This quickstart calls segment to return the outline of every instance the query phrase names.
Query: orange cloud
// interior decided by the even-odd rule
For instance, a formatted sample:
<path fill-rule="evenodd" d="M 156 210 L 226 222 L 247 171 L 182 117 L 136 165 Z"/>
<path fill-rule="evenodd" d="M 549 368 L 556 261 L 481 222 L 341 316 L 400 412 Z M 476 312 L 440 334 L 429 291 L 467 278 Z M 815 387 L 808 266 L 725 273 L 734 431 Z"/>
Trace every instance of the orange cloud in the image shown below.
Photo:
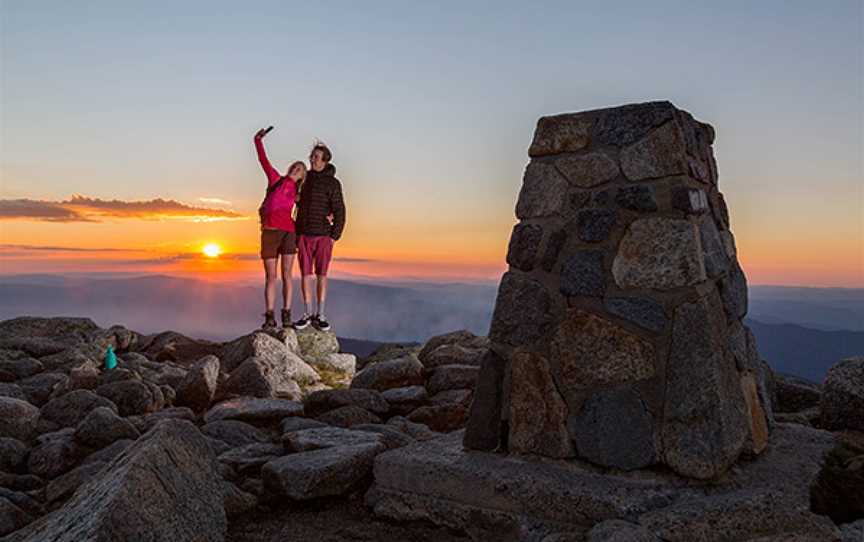
<path fill-rule="evenodd" d="M 190 205 L 178 201 L 159 198 L 141 201 L 106 200 L 78 195 L 74 195 L 69 199 L 62 201 L 51 201 L 26 199 L 8 199 L 0 200 L 0 220 L 10 220 L 17 219 L 53 222 L 99 222 L 105 218 L 113 218 L 151 220 L 179 220 L 201 222 L 233 220 L 246 220 L 248 217 L 232 210 L 220 209 Z"/>
<path fill-rule="evenodd" d="M 72 209 L 65 207 L 61 204 L 63 203 L 25 199 L 0 200 L 0 220 L 21 219 L 29 219 L 38 221 L 57 222 L 92 222 L 92 220 Z"/>

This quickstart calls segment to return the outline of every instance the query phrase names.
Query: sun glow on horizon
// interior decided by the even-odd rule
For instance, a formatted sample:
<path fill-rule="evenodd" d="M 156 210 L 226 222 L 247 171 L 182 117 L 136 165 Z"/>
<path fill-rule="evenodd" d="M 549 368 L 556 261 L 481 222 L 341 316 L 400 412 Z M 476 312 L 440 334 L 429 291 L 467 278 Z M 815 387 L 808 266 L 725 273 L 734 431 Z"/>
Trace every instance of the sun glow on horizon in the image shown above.
<path fill-rule="evenodd" d="M 218 244 L 214 243 L 209 243 L 204 245 L 202 249 L 202 253 L 206 256 L 210 258 L 216 258 L 222 254 L 222 248 Z"/>

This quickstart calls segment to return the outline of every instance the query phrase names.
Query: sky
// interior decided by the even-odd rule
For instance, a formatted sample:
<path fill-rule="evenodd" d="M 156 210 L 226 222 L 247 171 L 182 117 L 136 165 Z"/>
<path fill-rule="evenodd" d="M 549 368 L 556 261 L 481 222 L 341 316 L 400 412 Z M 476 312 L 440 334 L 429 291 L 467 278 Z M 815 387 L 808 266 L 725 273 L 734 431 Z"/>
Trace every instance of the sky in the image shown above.
<path fill-rule="evenodd" d="M 265 143 L 278 169 L 306 156 L 314 138 L 330 145 L 348 208 L 348 227 L 336 250 L 335 270 L 344 276 L 415 277 L 449 280 L 490 280 L 500 276 L 532 133 L 539 116 L 665 98 L 715 127 L 721 189 L 728 200 L 741 263 L 751 284 L 864 287 L 864 210 L 862 1 L 661 2 L 254 2 L 62 2 L 1 0 L 0 19 L 0 273 L 128 271 L 186 273 L 209 278 L 259 272 L 257 210 L 265 181 L 254 155 L 252 136 L 260 127 L 275 126 Z M 219 244 L 225 256 L 208 260 L 199 254 L 206 243 Z"/>

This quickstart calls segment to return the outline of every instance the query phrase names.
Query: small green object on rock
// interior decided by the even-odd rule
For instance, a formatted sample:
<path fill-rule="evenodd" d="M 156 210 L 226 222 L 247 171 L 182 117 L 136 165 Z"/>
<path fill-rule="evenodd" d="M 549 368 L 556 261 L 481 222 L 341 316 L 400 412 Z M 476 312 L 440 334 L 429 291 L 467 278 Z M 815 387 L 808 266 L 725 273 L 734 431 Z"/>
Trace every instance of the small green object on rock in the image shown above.
<path fill-rule="evenodd" d="M 115 369 L 117 366 L 117 358 L 111 345 L 109 345 L 106 352 L 105 359 L 105 368 L 109 370 Z"/>

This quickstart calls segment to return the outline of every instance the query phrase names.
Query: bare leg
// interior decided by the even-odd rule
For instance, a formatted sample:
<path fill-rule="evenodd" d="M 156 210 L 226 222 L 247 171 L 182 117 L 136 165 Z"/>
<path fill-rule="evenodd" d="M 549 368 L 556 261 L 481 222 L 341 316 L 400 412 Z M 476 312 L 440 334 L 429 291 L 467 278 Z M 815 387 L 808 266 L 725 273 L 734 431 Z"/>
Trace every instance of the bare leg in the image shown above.
<path fill-rule="evenodd" d="M 292 273 L 294 258 L 294 254 L 282 254 L 281 268 L 283 287 L 283 307 L 290 311 L 293 291 L 292 277 Z"/>
<path fill-rule="evenodd" d="M 314 277 L 310 274 L 302 277 L 301 286 L 302 293 L 304 305 L 304 314 L 311 314 L 310 308 L 311 304 L 312 281 Z"/>
<path fill-rule="evenodd" d="M 317 275 L 317 304 L 318 308 L 317 312 L 322 315 L 324 314 L 327 290 L 327 276 L 323 275 Z"/>
<path fill-rule="evenodd" d="M 277 262 L 277 258 L 267 258 L 263 260 L 265 272 L 265 301 L 266 311 L 271 312 L 274 310 L 275 303 L 277 276 L 276 272 Z"/>

